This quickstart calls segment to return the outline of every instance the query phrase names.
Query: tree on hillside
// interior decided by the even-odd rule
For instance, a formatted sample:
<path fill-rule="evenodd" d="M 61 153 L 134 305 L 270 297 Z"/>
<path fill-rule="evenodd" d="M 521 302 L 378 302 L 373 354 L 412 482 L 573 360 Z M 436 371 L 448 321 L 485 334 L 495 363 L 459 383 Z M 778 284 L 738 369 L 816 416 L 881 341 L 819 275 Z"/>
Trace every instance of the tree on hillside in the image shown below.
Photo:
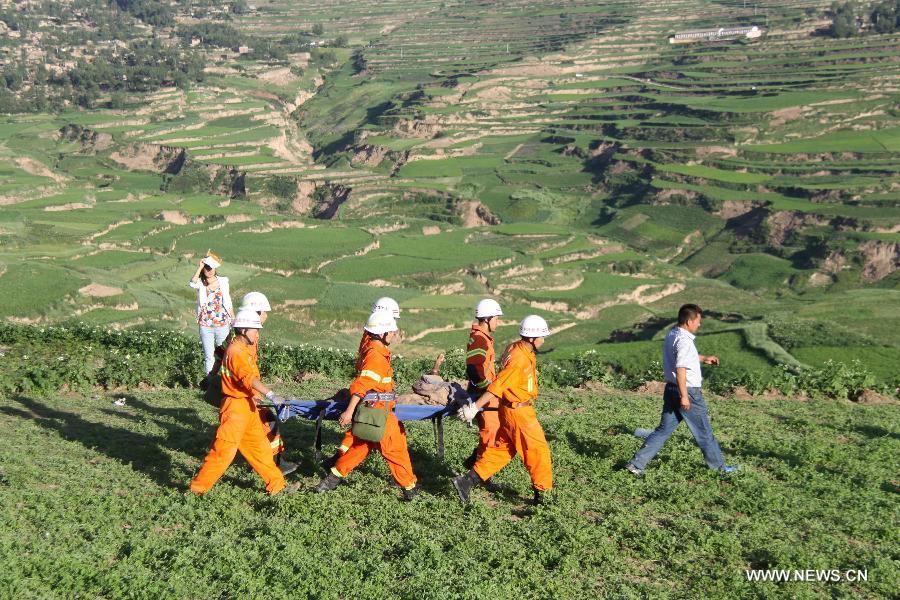
<path fill-rule="evenodd" d="M 324 26 L 320 23 L 316 23 L 313 27 L 311 32 L 315 35 L 320 36 L 324 34 L 325 30 Z"/>
<path fill-rule="evenodd" d="M 128 12 L 149 25 L 156 27 L 162 27 L 174 25 L 174 15 L 169 7 L 161 3 L 148 0 L 116 0 L 117 6 L 122 10 Z"/>
<path fill-rule="evenodd" d="M 900 30 L 900 0 L 886 0 L 875 6 L 870 15 L 870 19 L 876 32 L 881 33 L 891 33 Z"/>
<path fill-rule="evenodd" d="M 852 37 L 859 33 L 859 27 L 858 23 L 859 15 L 859 9 L 856 3 L 852 1 L 841 4 L 833 3 L 831 7 L 831 11 L 833 18 L 830 32 L 833 37 L 840 38 Z"/>
<path fill-rule="evenodd" d="M 204 46 L 211 46 L 225 48 L 237 47 L 246 43 L 246 37 L 239 31 L 230 24 L 201 22 L 178 27 L 177 34 L 186 44 L 190 44 L 191 38 L 199 38 Z"/>

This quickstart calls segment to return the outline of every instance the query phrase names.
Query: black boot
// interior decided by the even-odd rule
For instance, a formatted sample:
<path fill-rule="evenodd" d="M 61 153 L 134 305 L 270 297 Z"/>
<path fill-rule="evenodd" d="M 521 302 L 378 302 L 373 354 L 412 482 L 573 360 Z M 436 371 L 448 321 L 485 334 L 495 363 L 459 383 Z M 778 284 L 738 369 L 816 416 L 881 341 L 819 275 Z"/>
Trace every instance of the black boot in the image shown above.
<path fill-rule="evenodd" d="M 331 469 L 335 466 L 340 454 L 336 453 L 333 456 L 327 457 L 320 461 L 319 465 L 326 474 L 330 473 Z"/>
<path fill-rule="evenodd" d="M 463 463 L 464 468 L 469 469 L 473 468 L 478 457 L 477 449 L 472 452 L 470 456 L 465 459 Z"/>
<path fill-rule="evenodd" d="M 534 489 L 534 494 L 532 502 L 533 506 L 540 506 L 544 504 L 546 500 L 544 492 L 540 490 Z"/>
<path fill-rule="evenodd" d="M 500 493 L 504 491 L 504 486 L 493 481 L 491 477 L 482 482 L 482 486 L 487 490 L 493 493 Z"/>
<path fill-rule="evenodd" d="M 481 481 L 479 476 L 472 470 L 469 471 L 454 478 L 452 482 L 457 491 L 462 502 L 465 504 L 469 503 L 469 498 L 472 488 Z"/>
<path fill-rule="evenodd" d="M 407 502 L 411 501 L 418 495 L 421 490 L 420 485 L 419 487 L 417 483 L 413 488 L 409 489 L 402 489 L 402 499 Z"/>
<path fill-rule="evenodd" d="M 342 481 L 343 479 L 330 472 L 314 489 L 314 493 L 321 493 L 335 490 Z"/>
<path fill-rule="evenodd" d="M 296 471 L 299 465 L 296 463 L 281 459 L 278 462 L 278 466 L 283 476 L 286 476 Z"/>

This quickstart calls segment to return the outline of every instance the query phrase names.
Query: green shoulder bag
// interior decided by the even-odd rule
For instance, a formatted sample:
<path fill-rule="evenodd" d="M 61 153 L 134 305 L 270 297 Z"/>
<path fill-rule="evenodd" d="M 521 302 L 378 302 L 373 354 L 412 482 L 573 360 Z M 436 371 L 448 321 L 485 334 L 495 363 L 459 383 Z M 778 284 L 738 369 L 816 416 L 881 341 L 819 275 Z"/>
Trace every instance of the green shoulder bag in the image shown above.
<path fill-rule="evenodd" d="M 370 406 L 360 403 L 353 414 L 351 431 L 354 436 L 363 440 L 371 442 L 380 442 L 384 436 L 389 409 Z"/>

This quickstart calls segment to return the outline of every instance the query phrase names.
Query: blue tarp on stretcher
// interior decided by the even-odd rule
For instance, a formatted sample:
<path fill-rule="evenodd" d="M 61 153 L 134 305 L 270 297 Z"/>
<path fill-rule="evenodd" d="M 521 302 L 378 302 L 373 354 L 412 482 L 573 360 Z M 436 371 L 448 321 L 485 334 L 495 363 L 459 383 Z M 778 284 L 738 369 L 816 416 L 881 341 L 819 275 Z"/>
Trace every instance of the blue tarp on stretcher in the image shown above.
<path fill-rule="evenodd" d="M 278 420 L 282 422 L 295 417 L 316 421 L 316 431 L 314 443 L 315 456 L 317 461 L 321 460 L 321 429 L 323 420 L 337 420 L 341 414 L 348 406 L 348 402 L 344 401 L 339 402 L 327 400 L 314 401 L 296 400 L 287 400 L 277 411 Z M 442 459 L 444 455 L 443 428 L 443 417 L 455 414 L 459 407 L 452 404 L 446 406 L 440 405 L 418 405 L 396 404 L 393 412 L 400 422 L 431 419 L 434 431 L 437 456 Z"/>
<path fill-rule="evenodd" d="M 311 420 L 317 419 L 321 416 L 324 420 L 337 420 L 342 412 L 347 408 L 348 402 L 340 402 L 325 400 L 316 401 L 294 400 L 288 400 L 278 411 L 278 418 L 281 422 L 294 417 L 299 417 Z M 459 407 L 454 405 L 449 408 L 443 405 L 422 405 L 396 404 L 393 412 L 399 421 L 412 421 L 429 419 L 454 414 Z"/>

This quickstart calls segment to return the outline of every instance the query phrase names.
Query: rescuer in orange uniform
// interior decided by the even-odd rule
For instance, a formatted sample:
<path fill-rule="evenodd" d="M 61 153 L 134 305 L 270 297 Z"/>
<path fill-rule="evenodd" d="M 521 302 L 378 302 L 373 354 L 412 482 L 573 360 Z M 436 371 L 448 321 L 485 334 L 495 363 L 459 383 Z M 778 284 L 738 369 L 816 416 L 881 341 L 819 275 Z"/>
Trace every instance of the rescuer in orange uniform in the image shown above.
<path fill-rule="evenodd" d="M 373 303 L 371 313 L 383 312 L 392 316 L 397 321 L 399 321 L 401 311 L 398 303 L 393 298 L 387 297 L 381 297 Z M 352 435 L 349 429 L 343 437 L 342 441 L 335 454 L 322 460 L 320 464 L 322 468 L 327 474 L 334 466 L 341 455 L 346 452 L 352 442 Z M 359 356 L 362 356 L 373 339 L 364 328 L 358 350 Z"/>
<path fill-rule="evenodd" d="M 239 450 L 250 465 L 263 479 L 269 494 L 297 491 L 298 484 L 286 489 L 284 477 L 275 462 L 267 435 L 269 431 L 260 418 L 256 398 L 262 396 L 277 405 L 284 401 L 260 381 L 255 349 L 259 341 L 259 331 L 262 327 L 260 317 L 255 311 L 246 310 L 238 312 L 233 323 L 235 337 L 228 346 L 221 369 L 222 375 L 221 380 L 223 399 L 220 411 L 220 424 L 211 448 L 200 470 L 191 483 L 190 490 L 199 496 L 208 492 L 229 467 Z"/>
<path fill-rule="evenodd" d="M 487 448 L 469 471 L 453 479 L 453 483 L 463 503 L 468 503 L 471 490 L 476 484 L 486 481 L 508 464 L 517 453 L 521 456 L 532 481 L 535 505 L 542 503 L 544 494 L 552 488 L 552 467 L 550 449 L 532 404 L 538 395 L 538 385 L 535 353 L 550 333 L 546 322 L 541 316 L 529 315 L 520 324 L 520 339 L 509 346 L 503 354 L 501 371 L 479 400 L 460 409 L 460 418 L 471 422 L 479 410 L 495 398 L 499 400 L 500 429 L 494 445 Z"/>
<path fill-rule="evenodd" d="M 379 442 L 366 441 L 357 437 L 349 430 L 344 440 L 350 442 L 345 452 L 341 454 L 327 475 L 315 489 L 316 493 L 334 490 L 369 454 L 373 449 L 377 449 L 385 459 L 396 482 L 403 490 L 403 498 L 411 501 L 419 491 L 409 456 L 405 429 L 392 412 L 395 406 L 393 372 L 390 360 L 391 356 L 389 346 L 398 331 L 396 321 L 392 315 L 382 311 L 372 313 L 365 327 L 369 339 L 363 347 L 356 365 L 357 375 L 349 387 L 351 397 L 348 407 L 339 417 L 339 423 L 345 426 L 350 425 L 359 404 L 363 401 L 367 406 L 388 410 L 383 436 Z"/>
<path fill-rule="evenodd" d="M 296 471 L 299 465 L 284 458 L 285 445 L 281 437 L 277 418 L 273 411 L 268 409 L 263 409 L 256 412 L 267 431 L 267 435 L 276 465 L 285 476 Z M 238 312 L 245 310 L 256 312 L 260 318 L 260 324 L 264 325 L 271 307 L 267 298 L 263 293 L 254 291 L 248 293 L 243 297 Z M 221 367 L 229 342 L 234 336 L 233 330 L 222 344 L 214 350 L 216 359 L 213 370 L 204 380 L 201 384 L 201 388 L 206 392 L 206 386 L 215 385 L 219 386 L 216 392 L 221 393 Z M 250 350 L 254 353 L 253 362 L 258 364 L 258 345 L 253 345 Z M 222 407 L 220 399 L 214 405 L 218 408 Z"/>
<path fill-rule="evenodd" d="M 494 341 L 492 334 L 497 328 L 502 311 L 500 305 L 492 299 L 483 299 L 476 306 L 475 315 L 477 322 L 472 325 L 466 352 L 466 373 L 468 381 L 468 392 L 474 401 L 479 399 L 496 377 Z M 476 417 L 479 427 L 479 443 L 463 464 L 467 468 L 471 469 L 486 449 L 494 444 L 500 426 L 499 413 L 499 400 L 495 397 L 491 397 Z M 484 482 L 485 486 L 496 490 L 497 487 L 488 480 Z"/>

